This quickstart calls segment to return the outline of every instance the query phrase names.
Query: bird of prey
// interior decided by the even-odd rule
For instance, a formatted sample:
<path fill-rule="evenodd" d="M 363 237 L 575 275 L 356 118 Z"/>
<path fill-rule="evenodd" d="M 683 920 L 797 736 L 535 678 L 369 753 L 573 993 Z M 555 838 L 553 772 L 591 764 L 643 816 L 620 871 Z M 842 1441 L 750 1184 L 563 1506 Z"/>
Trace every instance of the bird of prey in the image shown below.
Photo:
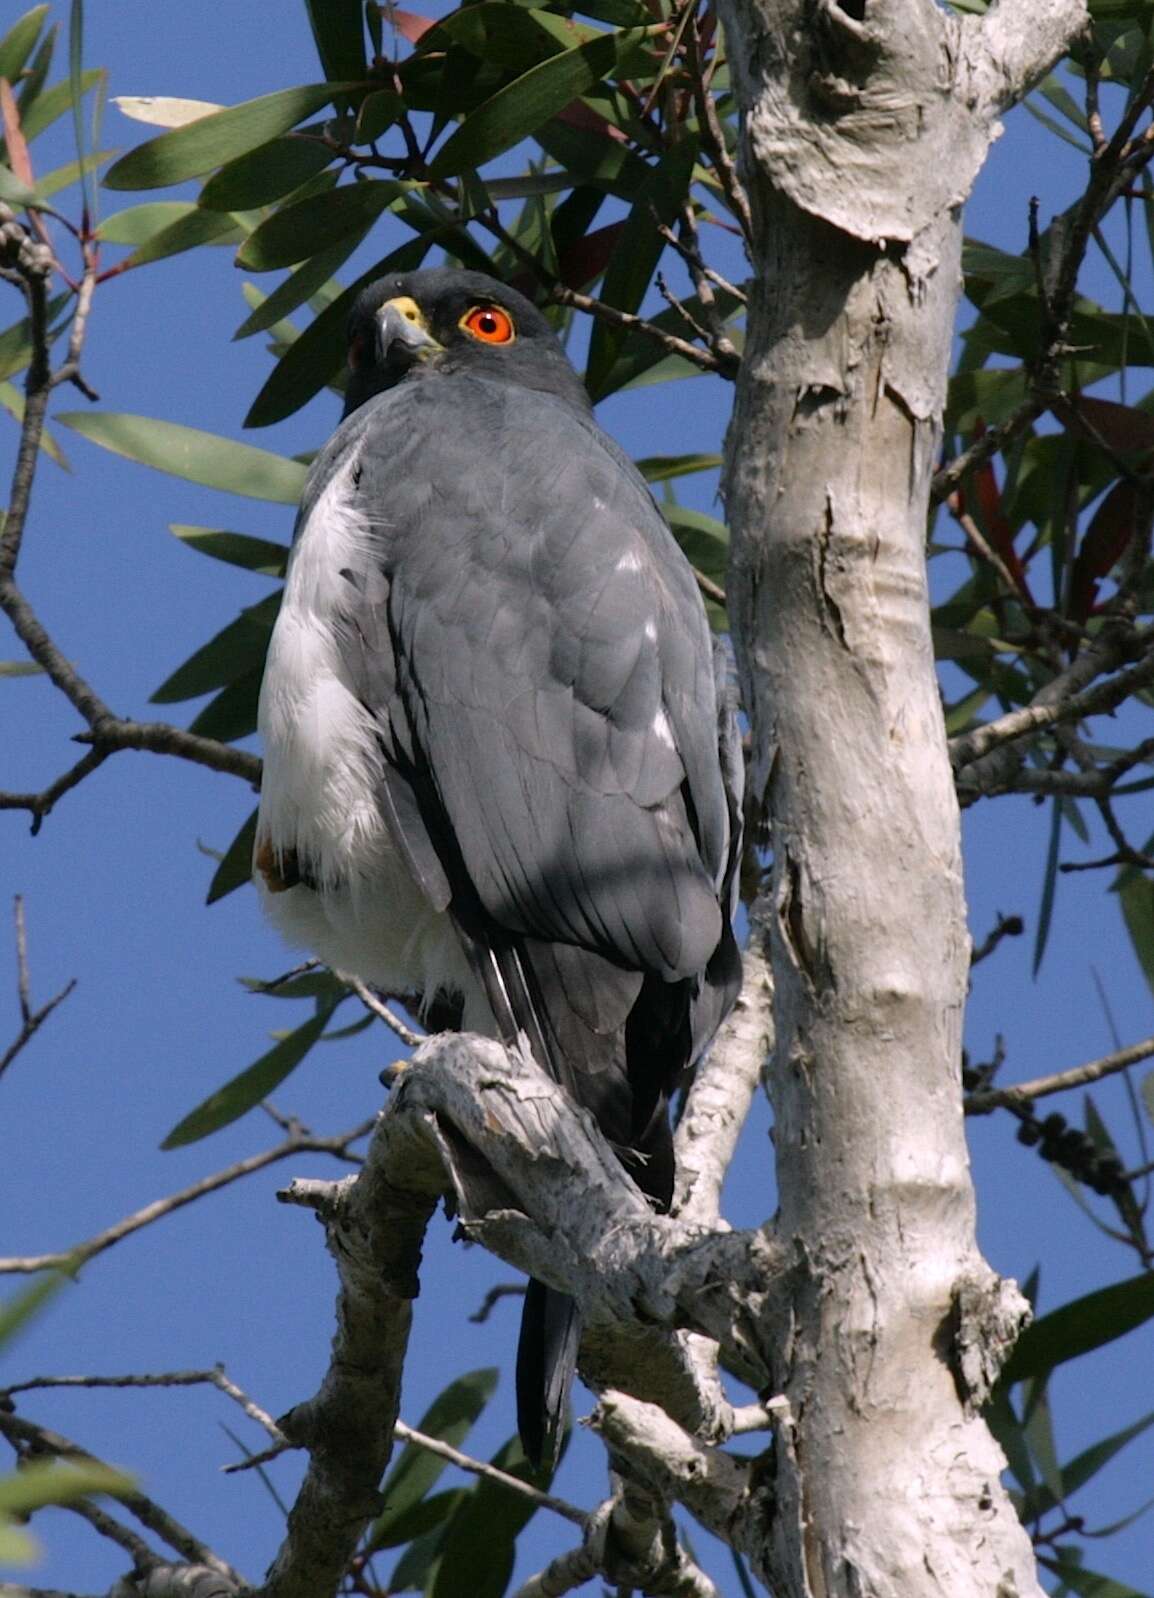
<path fill-rule="evenodd" d="M 732 929 L 738 837 L 739 749 L 695 578 L 634 465 L 594 422 L 584 388 L 545 317 L 522 295 L 481 273 L 442 268 L 382 279 L 362 293 L 351 316 L 347 397 L 343 422 L 312 465 L 299 512 L 282 606 L 271 640 L 258 714 L 265 756 L 255 855 L 257 885 L 279 930 L 335 968 L 422 1006 L 432 1025 L 471 1029 L 511 1043 L 524 1034 L 539 1064 L 592 1114 L 633 1178 L 658 1208 L 668 1207 L 674 1182 L 667 1097 L 709 1042 L 738 991 L 741 967 Z M 564 1295 L 530 1282 L 518 1351 L 518 1423 L 533 1461 L 555 1463 L 581 1331 L 575 1308 Z"/>

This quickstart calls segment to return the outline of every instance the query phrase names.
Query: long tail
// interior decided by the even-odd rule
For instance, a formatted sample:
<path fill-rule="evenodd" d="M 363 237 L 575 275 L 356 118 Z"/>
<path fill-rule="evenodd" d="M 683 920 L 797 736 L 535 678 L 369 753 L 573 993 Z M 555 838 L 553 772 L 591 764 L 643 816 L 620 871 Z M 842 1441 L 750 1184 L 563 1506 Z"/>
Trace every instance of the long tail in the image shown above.
<path fill-rule="evenodd" d="M 532 1278 L 527 1285 L 516 1360 L 516 1386 L 518 1431 L 527 1456 L 538 1471 L 550 1478 L 556 1468 L 567 1421 L 569 1395 L 575 1373 L 581 1330 L 580 1316 L 574 1300 Z"/>

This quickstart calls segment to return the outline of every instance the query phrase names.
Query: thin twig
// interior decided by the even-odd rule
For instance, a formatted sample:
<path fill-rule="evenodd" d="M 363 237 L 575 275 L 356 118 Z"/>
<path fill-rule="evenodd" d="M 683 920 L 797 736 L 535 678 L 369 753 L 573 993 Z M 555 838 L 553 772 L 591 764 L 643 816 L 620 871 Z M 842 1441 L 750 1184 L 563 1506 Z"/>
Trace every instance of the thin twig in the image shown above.
<path fill-rule="evenodd" d="M 283 1435 L 272 1417 L 227 1377 L 223 1365 L 207 1370 L 116 1375 L 118 1376 L 76 1375 L 35 1377 L 0 1389 L 0 1393 L 7 1397 L 27 1391 L 55 1388 L 115 1389 L 189 1386 L 207 1384 L 213 1385 L 240 1406 L 249 1418 L 259 1425 L 277 1442 L 283 1441 Z"/>
<path fill-rule="evenodd" d="M 584 1527 L 588 1518 L 587 1513 L 566 1501 L 544 1492 L 494 1466 L 467 1455 L 437 1438 L 426 1435 L 410 1427 L 401 1421 L 397 1421 L 393 1433 L 399 1441 L 409 1443 L 450 1462 L 465 1471 L 496 1483 L 530 1500 L 539 1507 L 548 1509 L 573 1523 Z"/>
<path fill-rule="evenodd" d="M 348 973 L 334 969 L 333 975 L 353 991 L 369 1011 L 383 1021 L 406 1046 L 412 1048 L 417 1046 L 425 1039 L 425 1034 L 410 1027 L 376 994 L 359 978 Z"/>
<path fill-rule="evenodd" d="M 982 943 L 974 948 L 971 955 L 971 967 L 975 966 L 991 955 L 1005 937 L 1019 937 L 1025 928 L 1022 918 L 1016 914 L 1005 918 L 999 912 L 995 925 Z"/>
<path fill-rule="evenodd" d="M 1141 634 L 1143 658 L 1104 681 L 1062 697 L 1062 686 L 1057 679 L 1046 687 L 1055 691 L 1048 702 L 1035 702 L 950 740 L 950 754 L 955 771 L 964 773 L 965 768 L 1001 746 L 1056 725 L 1112 711 L 1141 689 L 1154 684 L 1154 640 L 1147 629 Z M 1076 671 L 1079 661 L 1064 675 L 1072 685 L 1091 665 L 1083 665 L 1083 672 Z"/>
<path fill-rule="evenodd" d="M 16 940 L 18 1000 L 22 1023 L 19 1034 L 0 1059 L 0 1077 L 56 1008 L 70 995 L 77 985 L 74 977 L 65 987 L 35 1012 L 31 1006 L 26 930 L 22 895 L 15 895 L 14 902 L 15 936 Z"/>
<path fill-rule="evenodd" d="M 984 1114 L 1001 1107 L 1021 1106 L 1037 1099 L 1085 1085 L 1117 1073 L 1154 1055 L 1154 1035 L 1140 1042 L 1069 1070 L 1011 1086 L 970 1095 L 964 1103 L 967 1114 Z"/>
<path fill-rule="evenodd" d="M 670 333 L 641 317 L 622 311 L 603 302 L 556 282 L 548 289 L 549 297 L 553 302 L 582 311 L 609 325 L 631 333 L 636 332 L 660 345 L 669 354 L 679 355 L 701 369 L 729 379 L 735 379 L 740 361 L 717 354 Z"/>
<path fill-rule="evenodd" d="M 53 1269 L 75 1269 L 137 1231 L 214 1191 L 276 1163 L 303 1153 L 324 1153 L 355 1163 L 349 1145 L 368 1134 L 375 1124 L 375 1117 L 347 1133 L 325 1138 L 308 1135 L 292 1135 L 276 1146 L 239 1162 L 200 1180 L 174 1194 L 146 1206 L 73 1248 L 43 1255 L 0 1258 L 0 1273 L 33 1273 Z"/>
<path fill-rule="evenodd" d="M 478 1309 L 468 1317 L 470 1323 L 481 1324 L 487 1322 L 495 1305 L 503 1298 L 513 1296 L 520 1298 L 524 1297 L 526 1290 L 524 1283 L 503 1283 L 490 1288 Z"/>

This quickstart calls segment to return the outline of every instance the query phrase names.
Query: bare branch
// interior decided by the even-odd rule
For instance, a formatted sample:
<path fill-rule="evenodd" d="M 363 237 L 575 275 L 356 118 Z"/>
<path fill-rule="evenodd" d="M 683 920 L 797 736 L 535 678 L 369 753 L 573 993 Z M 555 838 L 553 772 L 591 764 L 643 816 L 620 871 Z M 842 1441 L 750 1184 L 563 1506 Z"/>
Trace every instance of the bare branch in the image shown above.
<path fill-rule="evenodd" d="M 200 1180 L 177 1192 L 146 1206 L 73 1248 L 48 1254 L 20 1257 L 0 1257 L 0 1273 L 32 1273 L 55 1269 L 73 1270 L 144 1227 L 220 1188 L 283 1160 L 300 1154 L 313 1153 L 331 1154 L 338 1158 L 350 1159 L 349 1146 L 370 1131 L 375 1121 L 367 1121 L 350 1132 L 327 1138 L 294 1131 L 281 1143 Z"/>
<path fill-rule="evenodd" d="M 580 1526 L 585 1526 L 588 1517 L 586 1512 L 563 1500 L 536 1489 L 532 1485 L 493 1466 L 463 1453 L 439 1439 L 420 1432 L 398 1420 L 393 1431 L 398 1440 L 412 1444 L 453 1464 L 462 1470 L 491 1481 L 530 1500 L 538 1507 L 547 1509 Z"/>
<path fill-rule="evenodd" d="M 556 282 L 549 287 L 548 295 L 552 301 L 584 312 L 609 325 L 628 332 L 637 332 L 657 343 L 669 354 L 679 355 L 701 369 L 731 380 L 735 378 L 740 361 L 706 349 L 670 333 L 641 317 L 622 311 L 603 302 Z"/>
<path fill-rule="evenodd" d="M 22 1025 L 17 1037 L 0 1058 L 0 1077 L 56 1008 L 69 996 L 76 986 L 76 979 L 72 979 L 59 992 L 37 1011 L 31 1009 L 26 931 L 22 896 L 18 895 L 14 899 L 14 910 L 17 963 L 17 986 Z"/>
<path fill-rule="evenodd" d="M 1023 1106 L 1036 1099 L 1082 1086 L 1119 1072 L 1154 1055 L 1154 1035 L 1135 1044 L 1069 1070 L 1000 1089 L 973 1094 L 965 1100 L 966 1114 L 985 1114 L 1001 1107 Z"/>
<path fill-rule="evenodd" d="M 188 1562 L 207 1566 L 240 1586 L 243 1580 L 236 1571 L 151 1499 L 137 1490 L 120 1491 L 109 1489 L 104 1494 L 124 1506 L 139 1521 Z M 98 1457 L 54 1431 L 0 1408 L 0 1430 L 22 1458 L 54 1458 L 96 1464 L 110 1470 Z M 160 1558 L 137 1537 L 93 1505 L 82 1500 L 65 1506 L 89 1519 L 100 1533 L 123 1545 L 142 1568 L 161 1563 Z"/>
<path fill-rule="evenodd" d="M 1004 918 L 999 912 L 995 925 L 982 943 L 974 948 L 971 954 L 971 967 L 975 966 L 990 956 L 1006 937 L 1019 937 L 1024 929 L 1022 918 L 1016 915 Z"/>
<path fill-rule="evenodd" d="M 1031 704 L 950 740 L 950 757 L 961 788 L 972 797 L 998 792 L 1015 777 L 1022 752 L 1008 749 L 1009 762 L 991 761 L 984 769 L 976 764 L 1005 746 L 1053 726 L 1112 711 L 1141 689 L 1154 682 L 1154 632 L 1149 627 L 1136 633 L 1127 627 L 1116 632 L 1107 630 L 1076 658 L 1071 666 L 1042 688 Z M 1128 657 L 1140 656 L 1137 662 L 1094 686 L 1086 686 Z"/>
<path fill-rule="evenodd" d="M 242 1391 L 226 1374 L 223 1366 L 218 1365 L 210 1370 L 135 1374 L 112 1376 L 83 1375 L 35 1377 L 0 1389 L 0 1395 L 9 1396 L 32 1390 L 58 1388 L 115 1389 L 188 1386 L 210 1384 L 237 1403 L 250 1418 L 278 1442 L 283 1441 L 283 1435 L 273 1418 Z"/>
<path fill-rule="evenodd" d="M 334 969 L 333 975 L 353 991 L 369 1011 L 380 1019 L 407 1047 L 414 1048 L 422 1042 L 425 1035 L 408 1026 L 391 1008 L 360 979 L 350 974 Z"/>
<path fill-rule="evenodd" d="M 743 958 L 744 981 L 741 995 L 703 1061 L 699 1064 L 674 1136 L 676 1186 L 672 1212 L 682 1220 L 712 1226 L 718 1219 L 721 1188 L 763 1068 L 773 1047 L 773 980 L 765 949 L 761 906 L 751 912 L 751 937 Z"/>
<path fill-rule="evenodd" d="M 445 1185 L 439 1162 L 402 1130 L 393 1144 L 396 1166 L 379 1157 L 386 1143 L 379 1128 L 361 1173 L 338 1184 L 312 1184 L 311 1203 L 321 1216 L 340 1280 L 332 1357 L 318 1393 L 280 1419 L 280 1429 L 292 1444 L 309 1449 L 309 1467 L 288 1519 L 287 1533 L 266 1578 L 263 1598 L 310 1598 L 336 1589 L 368 1521 L 380 1511 L 379 1483 L 392 1451 L 402 1371 L 411 1322 L 411 1301 L 418 1289 L 417 1272 L 425 1229 Z"/>

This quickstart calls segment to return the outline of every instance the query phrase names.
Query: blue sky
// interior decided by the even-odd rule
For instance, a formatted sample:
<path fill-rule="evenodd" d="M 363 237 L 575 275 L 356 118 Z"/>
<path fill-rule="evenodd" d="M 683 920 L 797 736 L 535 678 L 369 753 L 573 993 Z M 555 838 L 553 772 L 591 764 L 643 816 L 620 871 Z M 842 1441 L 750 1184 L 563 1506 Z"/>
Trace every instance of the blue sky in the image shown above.
<path fill-rule="evenodd" d="M 0 918 L 15 891 L 26 898 L 34 998 L 39 1003 L 75 975 L 79 987 L 0 1085 L 0 1252 L 66 1247 L 153 1199 L 277 1140 L 277 1130 L 255 1113 L 206 1143 L 162 1155 L 159 1140 L 192 1105 L 263 1052 L 269 1028 L 302 1020 L 304 1010 L 247 995 L 237 975 L 274 976 L 292 963 L 245 890 L 208 909 L 202 901 L 214 866 L 197 845 L 225 848 L 253 802 L 243 783 L 152 755 L 120 754 L 63 803 L 33 840 L 21 815 L 0 815 Z M 328 1356 L 334 1278 L 314 1223 L 272 1196 L 293 1175 L 331 1171 L 305 1157 L 238 1185 L 134 1237 L 94 1262 L 5 1357 L 11 1375 L 200 1368 L 218 1361 L 274 1415 L 315 1390 Z M 269 590 L 267 582 L 191 553 L 166 531 L 173 521 L 289 538 L 290 510 L 226 497 L 131 465 L 62 433 L 72 472 L 45 467 L 38 480 L 22 572 L 25 589 L 61 646 L 118 712 L 149 717 L 148 694 L 210 634 Z M 104 405 L 240 437 L 243 417 L 269 366 L 261 339 L 229 342 L 246 311 L 229 251 L 212 249 L 132 273 L 99 292 L 84 366 Z M 989 1058 L 995 1032 L 1006 1037 L 1006 1080 L 1027 1078 L 1102 1054 L 1112 1046 L 1092 975 L 1097 968 L 1124 1043 L 1151 1032 L 1151 997 L 1100 875 L 1062 878 L 1054 934 L 1039 979 L 1030 977 L 1031 936 L 1008 942 L 976 974 L 966 1033 L 974 1058 Z M 260 1447 L 259 1437 L 220 1396 L 194 1392 L 35 1395 L 27 1411 L 139 1475 L 146 1490 L 255 1579 L 280 1540 L 279 1514 L 254 1476 L 220 1477 L 235 1452 L 222 1423 Z M 111 68 L 111 94 L 172 94 L 229 103 L 318 77 L 303 8 L 234 0 L 226 27 L 200 9 L 142 0 L 95 0 L 88 8 L 87 62 Z M 1042 1309 L 1134 1272 L 1137 1262 L 1091 1227 L 1038 1159 L 1017 1147 L 1009 1119 L 970 1125 L 985 1251 L 998 1269 L 1021 1278 L 1042 1261 Z M 452 1242 L 441 1219 L 430 1231 L 402 1415 L 414 1425 L 433 1395 L 458 1371 L 510 1361 L 517 1309 L 507 1301 L 480 1328 L 465 1319 L 505 1268 Z M 973 934 L 981 939 L 1001 910 L 1036 920 L 1046 842 L 1042 816 L 1024 799 L 978 805 L 964 821 Z M 1044 217 L 1070 202 L 1079 179 L 1076 158 L 1017 112 L 978 182 L 967 231 L 1013 251 L 1025 244 L 1027 197 L 1038 192 Z M 1055 1379 L 1056 1426 L 1063 1459 L 1139 1416 L 1154 1363 L 1154 1336 L 1147 1328 Z M 703 378 L 614 397 L 600 419 L 635 456 L 719 446 L 731 396 L 723 383 Z M 391 1040 L 377 1029 L 352 1043 L 319 1046 L 277 1101 L 318 1130 L 337 1131 L 371 1114 Z M 0 683 L 4 788 L 39 787 L 73 760 L 76 718 L 43 681 Z M 96 1592 L 122 1571 L 122 1557 L 72 1517 L 57 1512 L 37 1522 L 49 1547 L 34 1582 Z M 735 1224 L 759 1223 L 774 1207 L 767 1110 L 757 1107 L 729 1186 L 727 1213 Z M 1115 1464 L 1085 1510 L 1092 1525 L 1121 1517 L 1152 1490 L 1154 1444 L 1143 1438 Z M 286 454 L 314 449 L 336 422 L 337 402 L 327 393 L 290 421 L 246 439 Z M 1154 1532 L 1143 1522 L 1093 1551 L 1087 1562 L 1141 1586 L 1154 1562 Z M 579 1436 L 557 1490 L 589 1507 L 604 1493 L 600 1447 Z M 513 1429 L 508 1375 L 469 1445 L 487 1457 Z M 521 1576 L 569 1543 L 570 1529 L 539 1516 L 524 1540 Z M 1123 1086 L 1113 1081 L 1094 1096 L 1129 1157 L 1138 1158 Z M 110 109 L 103 146 L 124 150 L 149 132 Z M 0 977 L 0 1042 L 18 1028 L 14 974 Z M 11 933 L 0 919 L 0 957 L 14 973 Z M 275 1466 L 280 1492 L 292 1494 L 294 1463 Z M 71 159 L 63 132 L 48 164 Z M 711 1573 L 730 1592 L 726 1563 L 714 1560 Z M 1115 305 L 1117 293 L 1104 280 L 1093 288 Z M 15 428 L 0 432 L 9 459 Z M 19 313 L 11 293 L 3 326 Z"/>

